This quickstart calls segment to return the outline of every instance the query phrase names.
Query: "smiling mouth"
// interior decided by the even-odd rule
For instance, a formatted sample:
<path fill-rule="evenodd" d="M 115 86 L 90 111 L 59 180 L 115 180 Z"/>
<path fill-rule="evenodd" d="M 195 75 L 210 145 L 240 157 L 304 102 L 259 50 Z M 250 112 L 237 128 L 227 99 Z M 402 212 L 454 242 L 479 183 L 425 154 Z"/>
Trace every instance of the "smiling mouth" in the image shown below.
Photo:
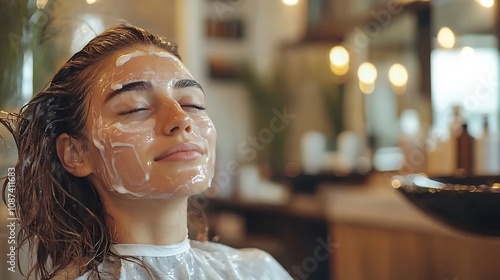
<path fill-rule="evenodd" d="M 159 156 L 154 159 L 156 161 L 187 161 L 196 159 L 202 156 L 202 152 L 201 148 L 197 145 L 192 143 L 183 143 L 172 148 L 163 153 Z"/>

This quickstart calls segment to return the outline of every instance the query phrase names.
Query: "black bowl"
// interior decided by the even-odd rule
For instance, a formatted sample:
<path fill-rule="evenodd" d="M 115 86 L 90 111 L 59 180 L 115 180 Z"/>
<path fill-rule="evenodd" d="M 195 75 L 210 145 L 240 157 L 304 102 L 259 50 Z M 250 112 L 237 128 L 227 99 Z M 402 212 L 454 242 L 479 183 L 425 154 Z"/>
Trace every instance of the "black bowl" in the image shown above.
<path fill-rule="evenodd" d="M 451 227 L 465 232 L 487 236 L 500 236 L 500 176 L 456 177 L 444 177 L 428 178 L 423 175 L 410 175 L 406 176 L 394 176 L 391 183 L 394 188 L 396 188 L 414 205 L 429 215 Z"/>

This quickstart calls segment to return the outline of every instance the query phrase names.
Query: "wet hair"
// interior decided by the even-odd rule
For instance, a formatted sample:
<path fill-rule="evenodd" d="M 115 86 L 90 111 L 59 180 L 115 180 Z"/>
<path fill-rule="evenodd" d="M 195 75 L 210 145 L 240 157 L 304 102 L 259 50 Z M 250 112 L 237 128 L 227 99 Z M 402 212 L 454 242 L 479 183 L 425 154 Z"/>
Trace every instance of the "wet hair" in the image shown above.
<path fill-rule="evenodd" d="M 18 152 L 18 160 L 15 166 L 16 175 L 15 203 L 17 217 L 20 227 L 17 243 L 18 248 L 26 244 L 30 247 L 28 252 L 33 253 L 34 265 L 24 274 L 28 280 L 32 275 L 37 279 L 51 279 L 70 270 L 76 271 L 78 276 L 89 270 L 100 279 L 99 264 L 109 256 L 139 262 L 133 258 L 115 255 L 110 249 L 113 242 L 112 234 L 105 221 L 105 210 L 96 190 L 88 178 L 75 176 L 66 171 L 59 159 L 56 149 L 56 140 L 61 134 L 65 133 L 74 138 L 88 141 L 83 131 L 89 108 L 89 96 L 93 82 L 98 79 L 99 68 L 105 60 L 117 51 L 139 45 L 158 47 L 180 58 L 177 45 L 137 27 L 122 24 L 107 30 L 90 41 L 83 49 L 72 56 L 59 70 L 45 88 L 30 101 L 16 114 L 12 113 L 0 119 L 13 136 Z M 4 203 L 9 181 L 5 180 L 3 188 Z"/>

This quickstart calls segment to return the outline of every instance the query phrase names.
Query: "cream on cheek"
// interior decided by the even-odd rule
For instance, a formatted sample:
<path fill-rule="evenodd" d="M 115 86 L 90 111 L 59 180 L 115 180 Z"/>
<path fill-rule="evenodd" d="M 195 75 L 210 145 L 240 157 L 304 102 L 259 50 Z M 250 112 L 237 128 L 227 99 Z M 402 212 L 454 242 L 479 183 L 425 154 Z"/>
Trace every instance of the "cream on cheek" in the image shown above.
<path fill-rule="evenodd" d="M 215 148 L 216 140 L 217 136 L 215 127 L 211 119 L 207 116 L 201 116 L 199 119 L 198 132 L 194 132 L 200 135 L 204 138 L 207 144 L 208 149 L 207 150 L 208 155 L 205 163 L 203 167 L 204 168 L 203 172 L 207 177 L 208 186 L 210 186 L 214 176 L 215 168 L 215 159 L 216 161 Z"/>
<path fill-rule="evenodd" d="M 130 186 L 145 186 L 150 179 L 150 171 L 151 161 L 144 157 L 142 150 L 153 142 L 155 137 L 154 130 L 156 123 L 155 119 L 151 116 L 146 115 L 136 118 L 119 117 L 122 113 L 138 108 L 150 108 L 152 105 L 151 100 L 142 95 L 137 94 L 124 93 L 109 101 L 106 105 L 100 104 L 94 107 L 99 107 L 108 112 L 106 117 L 102 116 L 102 111 L 93 113 L 92 139 L 101 156 L 102 167 L 98 170 L 105 186 L 111 191 L 115 191 L 119 193 L 135 197 L 144 197 L 143 191 L 139 191 L 140 187 L 131 188 Z M 102 96 L 106 92 L 103 89 Z M 109 115 L 114 116 L 109 119 Z"/>
<path fill-rule="evenodd" d="M 142 188 L 147 187 L 150 177 L 151 160 L 144 158 L 143 148 L 154 142 L 155 138 L 153 130 L 156 124 L 155 120 L 151 118 L 143 121 L 135 121 L 127 123 L 117 122 L 107 122 L 100 118 L 95 125 L 93 141 L 101 155 L 104 170 L 103 175 L 105 183 L 110 191 L 115 191 L 121 194 L 127 194 L 136 197 L 143 197 L 145 194 Z"/>
<path fill-rule="evenodd" d="M 100 151 L 108 177 L 108 189 L 123 195 L 128 198 L 166 199 L 176 194 L 190 194 L 202 191 L 209 187 L 213 179 L 215 167 L 215 148 L 216 132 L 212 122 L 207 116 L 200 116 L 193 121 L 192 132 L 185 138 L 187 142 L 197 143 L 205 152 L 204 156 L 194 161 L 172 166 L 149 159 L 142 159 L 140 146 L 147 146 L 157 140 L 150 132 L 154 130 L 155 122 L 152 118 L 143 122 L 137 122 L 125 124 L 119 122 L 107 125 L 101 131 L 101 140 L 95 142 Z"/>

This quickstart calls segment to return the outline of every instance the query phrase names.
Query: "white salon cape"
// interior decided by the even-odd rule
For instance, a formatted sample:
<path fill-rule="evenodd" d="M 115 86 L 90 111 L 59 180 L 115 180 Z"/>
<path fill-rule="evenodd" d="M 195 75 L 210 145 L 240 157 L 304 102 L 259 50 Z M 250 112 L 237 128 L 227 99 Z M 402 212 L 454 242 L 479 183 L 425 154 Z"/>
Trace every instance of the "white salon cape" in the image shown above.
<path fill-rule="evenodd" d="M 219 243 L 194 241 L 186 238 L 182 243 L 164 246 L 133 244 L 126 244 L 114 245 L 112 249 L 120 255 L 137 257 L 150 267 L 155 280 L 182 280 L 186 279 L 195 280 L 209 279 L 232 280 L 253 280 L 283 280 L 293 279 L 280 264 L 270 254 L 258 249 L 235 249 Z M 151 279 L 146 270 L 136 263 L 125 260 L 119 260 L 117 264 L 106 260 L 100 265 L 99 271 L 106 272 L 101 274 L 102 279 L 139 280 Z M 77 280 L 98 279 L 88 272 L 77 278 Z"/>

